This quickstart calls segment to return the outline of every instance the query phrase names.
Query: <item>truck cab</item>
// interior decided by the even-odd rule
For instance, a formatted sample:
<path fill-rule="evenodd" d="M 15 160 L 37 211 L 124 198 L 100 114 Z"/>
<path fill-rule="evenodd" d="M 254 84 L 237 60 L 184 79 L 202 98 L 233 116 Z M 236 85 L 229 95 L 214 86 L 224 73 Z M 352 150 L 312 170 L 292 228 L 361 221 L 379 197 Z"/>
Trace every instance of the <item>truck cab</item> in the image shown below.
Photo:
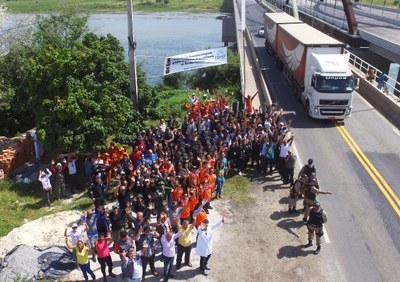
<path fill-rule="evenodd" d="M 314 118 L 325 119 L 337 119 L 341 120 L 350 116 L 352 108 L 353 92 L 358 89 L 359 80 L 355 79 L 348 67 L 348 55 L 344 54 L 327 55 L 323 54 L 311 54 L 309 67 L 306 72 L 304 90 L 300 98 L 306 108 L 309 115 Z"/>

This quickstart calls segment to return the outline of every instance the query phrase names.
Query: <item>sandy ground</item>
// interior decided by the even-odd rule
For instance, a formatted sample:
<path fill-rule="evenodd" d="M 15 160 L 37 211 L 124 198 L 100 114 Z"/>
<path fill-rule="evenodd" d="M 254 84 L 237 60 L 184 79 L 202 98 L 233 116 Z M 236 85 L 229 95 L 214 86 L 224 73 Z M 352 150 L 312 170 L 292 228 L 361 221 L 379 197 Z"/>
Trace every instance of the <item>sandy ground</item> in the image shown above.
<path fill-rule="evenodd" d="M 212 205 L 215 209 L 210 212 L 209 218 L 211 223 L 221 220 L 221 214 L 225 215 L 225 224 L 216 230 L 214 240 L 214 250 L 209 263 L 211 270 L 207 278 L 199 273 L 199 258 L 193 249 L 191 258 L 192 268 L 184 266 L 177 272 L 174 265 L 172 273 L 176 276 L 169 281 L 181 280 L 186 281 L 339 281 L 338 276 L 334 276 L 335 270 L 329 258 L 328 246 L 324 241 L 322 251 L 317 257 L 313 253 L 315 246 L 308 248 L 302 246 L 307 243 L 307 230 L 305 224 L 301 221 L 302 215 L 289 215 L 287 211 L 287 205 L 288 185 L 282 186 L 276 174 L 272 176 L 265 176 L 251 172 L 245 176 L 250 178 L 252 182 L 251 196 L 255 199 L 255 203 L 248 207 L 237 206 L 234 202 L 228 199 L 213 201 Z M 16 245 L 21 244 L 43 246 L 58 244 L 64 245 L 63 226 L 76 220 L 80 217 L 80 211 L 70 211 L 42 218 L 25 224 L 0 239 L 0 258 Z M 108 277 L 108 281 L 122 281 L 119 258 L 114 253 L 113 257 L 116 278 Z M 80 271 L 76 270 L 62 281 L 82 281 L 83 277 Z M 96 274 L 98 281 L 102 281 L 99 264 L 92 261 L 91 265 Z M 149 272 L 145 281 L 161 281 L 161 276 L 155 278 Z M 162 262 L 157 261 L 156 265 L 158 272 L 162 274 Z M 302 207 L 301 201 L 297 207 Z"/>

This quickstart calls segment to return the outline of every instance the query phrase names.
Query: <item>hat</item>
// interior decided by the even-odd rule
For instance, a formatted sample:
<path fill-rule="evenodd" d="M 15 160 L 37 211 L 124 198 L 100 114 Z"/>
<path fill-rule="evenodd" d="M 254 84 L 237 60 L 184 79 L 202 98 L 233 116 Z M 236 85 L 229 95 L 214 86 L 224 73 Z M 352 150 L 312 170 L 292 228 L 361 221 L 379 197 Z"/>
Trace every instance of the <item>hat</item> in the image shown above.
<path fill-rule="evenodd" d="M 77 228 L 78 227 L 77 223 L 73 223 L 72 228 Z"/>
<path fill-rule="evenodd" d="M 127 173 L 123 170 L 121 170 L 120 174 L 125 174 Z"/>
<path fill-rule="evenodd" d="M 280 122 L 279 125 L 282 126 L 285 124 L 282 122 Z"/>
<path fill-rule="evenodd" d="M 263 127 L 263 125 L 262 124 L 258 124 L 258 127 Z"/>
<path fill-rule="evenodd" d="M 56 166 L 56 167 L 60 166 L 61 167 L 62 166 L 61 163 L 57 163 Z"/>
<path fill-rule="evenodd" d="M 46 174 L 43 170 L 40 174 L 42 177 L 45 176 L 46 176 Z"/>
<path fill-rule="evenodd" d="M 147 178 L 143 181 L 146 182 L 150 182 L 150 180 L 151 179 Z"/>
<path fill-rule="evenodd" d="M 139 198 L 143 198 L 143 195 L 142 194 L 138 194 L 137 197 Z"/>
<path fill-rule="evenodd" d="M 313 159 L 311 157 L 308 161 L 309 166 L 310 165 L 313 164 Z"/>

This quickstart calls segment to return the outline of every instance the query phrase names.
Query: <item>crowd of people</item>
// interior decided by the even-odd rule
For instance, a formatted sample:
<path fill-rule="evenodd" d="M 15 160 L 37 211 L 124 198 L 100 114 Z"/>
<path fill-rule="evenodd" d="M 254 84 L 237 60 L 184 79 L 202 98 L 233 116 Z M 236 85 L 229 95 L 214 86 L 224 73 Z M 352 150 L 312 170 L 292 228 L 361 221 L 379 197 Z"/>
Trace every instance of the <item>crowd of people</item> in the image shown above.
<path fill-rule="evenodd" d="M 291 149 L 294 139 L 290 119 L 286 125 L 281 119 L 282 110 L 273 104 L 268 107 L 241 111 L 232 109 L 224 95 L 218 94 L 214 100 L 208 91 L 198 91 L 190 95 L 188 91 L 187 113 L 181 121 L 178 115 L 167 120 L 161 119 L 158 125 L 145 130 L 134 140 L 131 153 L 124 147 L 118 147 L 112 142 L 106 152 L 99 152 L 86 158 L 84 166 L 89 196 L 93 203 L 93 208 L 87 211 L 79 222 L 73 225 L 69 234 L 65 228 L 66 245 L 75 251 L 77 262 L 87 280 L 89 275 L 95 280 L 90 268 L 89 252 L 93 262 L 99 261 L 104 280 L 107 280 L 106 265 L 110 276 L 114 276 L 110 252 L 114 251 L 120 256 L 123 276 L 130 281 L 140 281 L 146 278 L 148 265 L 153 276 L 158 276 L 155 266 L 156 256 L 159 252 L 164 263 L 163 280 L 167 281 L 173 275 L 171 270 L 175 256 L 177 272 L 181 268 L 183 255 L 185 266 L 192 267 L 190 259 L 192 243 L 196 243 L 196 252 L 200 257 L 200 273 L 207 276 L 209 268 L 208 263 L 212 250 L 212 230 L 223 223 L 224 219 L 209 226 L 207 216 L 212 208 L 211 201 L 222 199 L 225 179 L 235 174 L 241 175 L 251 168 L 268 177 L 280 177 L 282 184 L 289 184 L 290 190 L 289 213 L 297 212 L 296 201 L 304 195 L 305 199 L 305 220 L 310 225 L 309 240 L 313 239 L 312 225 L 318 224 L 315 215 L 317 200 L 311 194 L 330 194 L 319 189 L 315 172 L 304 167 L 297 179 L 293 176 L 297 158 Z M 76 154 L 71 154 L 58 163 L 53 162 L 49 170 L 40 173 L 39 178 L 45 191 L 52 188 L 51 182 L 46 180 L 54 176 L 53 184 L 60 198 L 65 195 L 63 175 L 67 177 L 71 195 L 76 191 Z M 319 250 L 321 233 L 314 228 Z M 108 200 L 116 202 L 109 211 L 105 206 Z M 197 230 L 196 242 L 192 242 L 192 230 Z M 89 242 L 87 246 L 82 245 L 86 233 Z M 257 93 L 253 97 L 248 96 L 250 103 Z"/>

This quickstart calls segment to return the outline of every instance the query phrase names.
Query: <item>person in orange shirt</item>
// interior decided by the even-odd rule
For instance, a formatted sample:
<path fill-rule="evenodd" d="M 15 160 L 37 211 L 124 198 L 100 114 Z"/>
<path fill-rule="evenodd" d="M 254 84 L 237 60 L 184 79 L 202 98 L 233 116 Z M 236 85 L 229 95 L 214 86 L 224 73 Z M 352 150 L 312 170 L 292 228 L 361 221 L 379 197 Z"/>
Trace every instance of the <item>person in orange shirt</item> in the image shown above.
<path fill-rule="evenodd" d="M 195 209 L 193 213 L 193 215 L 195 218 L 195 226 L 196 228 L 201 225 L 202 222 L 206 219 L 207 219 L 207 213 L 204 208 L 204 205 L 207 203 L 206 200 L 204 200 L 196 204 Z"/>
<path fill-rule="evenodd" d="M 182 203 L 184 202 L 186 203 L 183 210 L 182 211 L 180 215 L 180 219 L 182 223 L 185 220 L 189 220 L 190 222 L 190 212 L 189 197 L 186 193 L 184 196 L 184 200 L 182 201 L 181 202 L 181 206 L 183 205 Z"/>
<path fill-rule="evenodd" d="M 116 147 L 114 142 L 111 142 L 109 147 L 107 151 L 107 152 L 110 156 L 115 155 L 118 153 L 118 148 Z"/>
<path fill-rule="evenodd" d="M 213 188 L 207 180 L 205 183 L 201 184 L 200 188 L 201 194 L 200 199 L 201 197 L 201 201 L 206 201 L 205 206 L 204 204 L 204 209 L 207 214 L 209 213 L 208 209 L 213 209 L 210 204 L 212 197 Z"/>
<path fill-rule="evenodd" d="M 258 93 L 258 90 L 253 96 L 249 95 L 247 95 L 247 97 L 242 94 L 243 98 L 244 96 L 245 106 L 245 110 L 247 115 L 252 114 L 253 112 L 253 107 L 252 102 L 254 98 L 255 98 Z"/>
<path fill-rule="evenodd" d="M 192 190 L 188 190 L 189 195 L 188 202 L 188 206 L 190 210 L 190 221 L 191 223 L 193 219 L 192 216 L 195 209 L 195 207 L 199 201 L 199 199 L 196 192 L 195 188 L 190 189 Z"/>

